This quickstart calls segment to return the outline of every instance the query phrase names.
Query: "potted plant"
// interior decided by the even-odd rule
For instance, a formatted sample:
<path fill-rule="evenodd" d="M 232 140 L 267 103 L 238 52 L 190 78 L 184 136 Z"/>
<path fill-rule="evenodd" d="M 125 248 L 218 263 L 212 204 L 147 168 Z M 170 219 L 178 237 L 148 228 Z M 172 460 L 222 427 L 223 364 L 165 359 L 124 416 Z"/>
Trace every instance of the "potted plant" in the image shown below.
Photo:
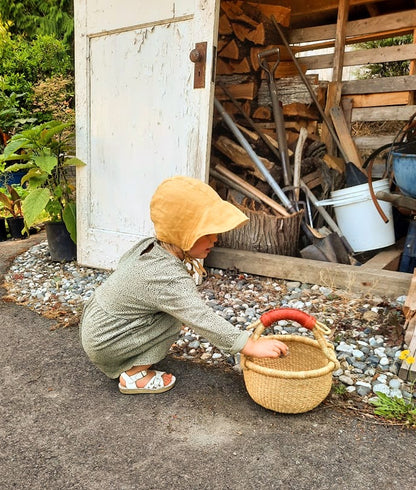
<path fill-rule="evenodd" d="M 16 190 L 12 186 L 7 184 L 6 186 L 8 194 L 0 191 L 0 203 L 4 211 L 9 215 L 6 219 L 11 237 L 14 238 L 25 238 L 29 235 L 26 229 L 25 231 L 25 225 L 22 210 L 22 201 L 20 196 Z M 1 227 L 1 231 L 3 231 L 3 227 Z M 5 229 L 4 222 L 3 225 Z"/>
<path fill-rule="evenodd" d="M 72 260 L 76 258 L 76 220 L 75 185 L 68 172 L 70 167 L 86 165 L 76 157 L 71 157 L 70 153 L 73 148 L 74 137 L 71 123 L 63 123 L 53 120 L 22 131 L 14 135 L 8 142 L 3 153 L 0 157 L 0 161 L 7 162 L 16 161 L 6 168 L 8 172 L 26 170 L 21 182 L 27 194 L 22 203 L 22 208 L 26 229 L 30 228 L 40 217 L 45 211 L 50 220 L 45 225 L 50 252 L 53 260 Z"/>

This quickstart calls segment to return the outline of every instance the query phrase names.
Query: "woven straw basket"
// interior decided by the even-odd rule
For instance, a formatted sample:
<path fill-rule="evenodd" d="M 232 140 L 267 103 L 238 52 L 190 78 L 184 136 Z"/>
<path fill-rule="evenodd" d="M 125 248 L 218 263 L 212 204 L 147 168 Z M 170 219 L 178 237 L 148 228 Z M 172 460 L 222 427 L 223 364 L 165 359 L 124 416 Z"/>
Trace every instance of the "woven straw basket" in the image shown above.
<path fill-rule="evenodd" d="M 320 404 L 330 392 L 332 384 L 332 372 L 339 367 L 333 347 L 323 336 L 331 331 L 311 316 L 299 310 L 290 308 L 283 308 L 269 311 L 261 316 L 259 320 L 247 328 L 255 328 L 252 339 L 256 340 L 260 337 L 264 330 L 275 322 L 283 319 L 295 321 L 313 332 L 315 339 L 294 335 L 271 335 L 266 338 L 274 338 L 285 343 L 289 349 L 289 355 L 277 359 L 265 358 L 252 358 L 241 355 L 241 363 L 246 387 L 249 394 L 254 401 L 265 408 L 282 413 L 301 413 L 311 410 Z"/>

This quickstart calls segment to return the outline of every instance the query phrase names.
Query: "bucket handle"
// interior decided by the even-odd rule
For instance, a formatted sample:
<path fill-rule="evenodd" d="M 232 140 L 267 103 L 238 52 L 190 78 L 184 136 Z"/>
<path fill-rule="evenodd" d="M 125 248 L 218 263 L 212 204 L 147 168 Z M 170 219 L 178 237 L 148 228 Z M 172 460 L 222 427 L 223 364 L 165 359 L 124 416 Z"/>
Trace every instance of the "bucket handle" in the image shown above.
<path fill-rule="evenodd" d="M 329 344 L 324 337 L 324 335 L 328 335 L 332 332 L 326 325 L 320 322 L 314 317 L 303 311 L 293 308 L 278 308 L 269 311 L 261 315 L 260 319 L 247 327 L 247 329 L 253 329 L 253 340 L 258 340 L 265 329 L 280 320 L 288 320 L 295 321 L 301 325 L 301 326 L 311 330 L 320 347 L 328 360 L 333 362 L 336 368 L 339 368 L 339 363 L 334 352 L 333 346 Z"/>

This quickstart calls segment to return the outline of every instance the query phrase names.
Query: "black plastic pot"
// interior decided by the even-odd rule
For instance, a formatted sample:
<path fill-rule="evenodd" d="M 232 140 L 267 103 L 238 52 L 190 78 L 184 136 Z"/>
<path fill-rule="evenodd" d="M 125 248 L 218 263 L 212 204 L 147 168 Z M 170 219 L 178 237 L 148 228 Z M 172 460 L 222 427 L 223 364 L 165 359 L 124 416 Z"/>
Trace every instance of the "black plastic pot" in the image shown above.
<path fill-rule="evenodd" d="M 63 222 L 49 222 L 45 224 L 46 232 L 50 255 L 52 260 L 59 262 L 71 261 L 76 259 L 76 245 L 72 240 Z"/>
<path fill-rule="evenodd" d="M 27 233 L 22 234 L 24 227 L 24 218 L 22 217 L 10 217 L 8 218 L 7 219 L 7 223 L 11 237 L 11 238 L 18 239 L 23 239 L 28 237 Z"/>
<path fill-rule="evenodd" d="M 5 218 L 0 218 L 0 241 L 4 241 L 7 240 L 7 235 Z"/>

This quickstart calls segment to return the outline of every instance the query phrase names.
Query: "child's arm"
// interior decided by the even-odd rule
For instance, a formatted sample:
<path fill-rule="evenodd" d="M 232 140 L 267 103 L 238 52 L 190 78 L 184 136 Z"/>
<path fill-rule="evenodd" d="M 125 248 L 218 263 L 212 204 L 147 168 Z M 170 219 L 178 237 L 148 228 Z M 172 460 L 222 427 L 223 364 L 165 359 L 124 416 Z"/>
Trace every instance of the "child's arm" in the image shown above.
<path fill-rule="evenodd" d="M 288 351 L 288 348 L 286 344 L 278 340 L 274 339 L 261 338 L 257 340 L 249 338 L 245 346 L 240 352 L 247 356 L 261 358 L 275 358 L 287 355 Z"/>

